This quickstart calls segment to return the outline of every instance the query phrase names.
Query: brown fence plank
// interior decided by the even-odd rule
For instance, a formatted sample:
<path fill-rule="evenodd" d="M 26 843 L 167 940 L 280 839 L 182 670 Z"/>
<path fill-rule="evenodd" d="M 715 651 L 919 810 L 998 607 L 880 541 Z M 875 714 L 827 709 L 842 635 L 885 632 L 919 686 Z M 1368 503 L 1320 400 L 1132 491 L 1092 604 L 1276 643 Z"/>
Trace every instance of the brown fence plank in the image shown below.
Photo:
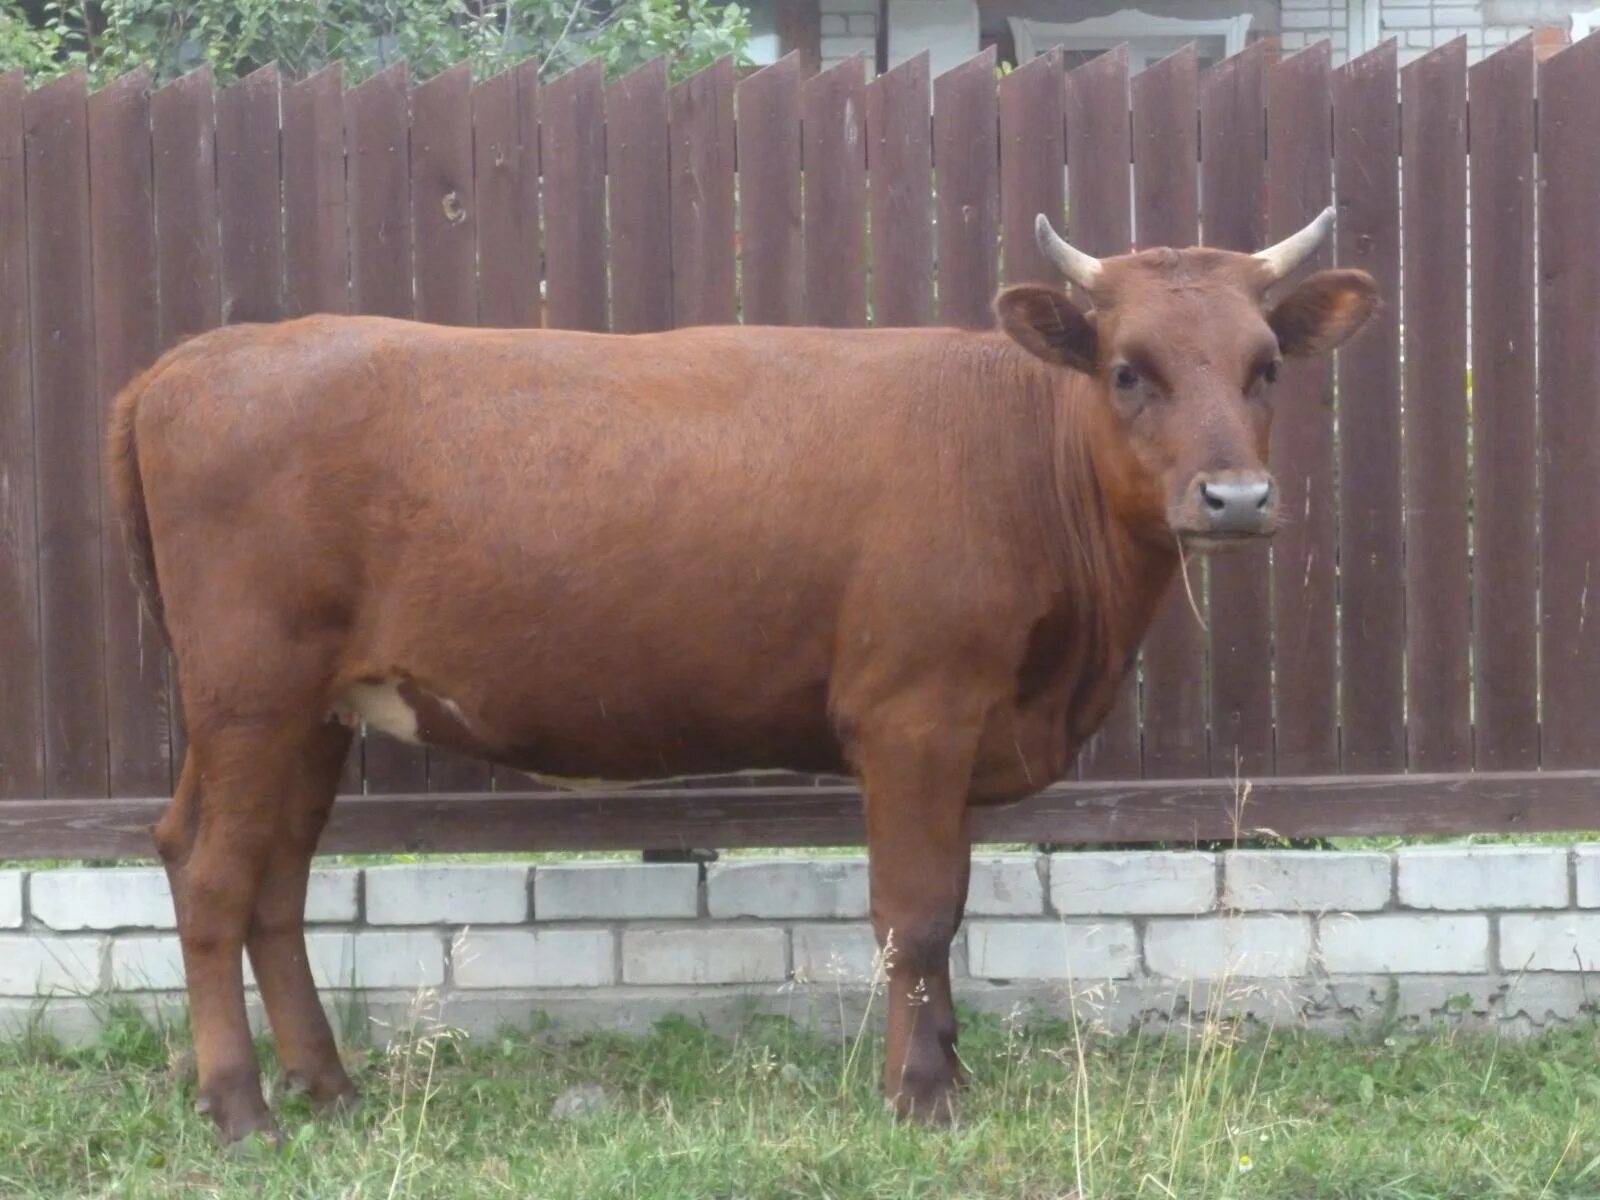
<path fill-rule="evenodd" d="M 414 87 L 411 97 L 410 205 L 414 235 L 415 314 L 419 320 L 458 326 L 475 325 L 478 319 L 477 242 L 477 202 L 475 194 L 471 114 L 471 67 L 461 63 Z M 487 763 L 432 747 L 425 752 L 428 790 L 435 792 L 488 791 L 493 774 Z"/>
<path fill-rule="evenodd" d="M 803 220 L 800 163 L 801 137 L 800 102 L 801 73 L 798 54 L 790 53 L 776 63 L 744 78 L 737 87 L 737 129 L 739 245 L 741 272 L 741 315 L 745 324 L 799 324 L 804 318 L 804 273 Z"/>
<path fill-rule="evenodd" d="M 1593 762 L 1600 743 L 1600 494 L 1600 274 L 1594 263 L 1596 200 L 1600 195 L 1600 142 L 1594 125 L 1600 110 L 1600 36 L 1591 36 L 1541 63 L 1539 81 L 1539 410 L 1542 475 L 1541 637 L 1542 641 L 1542 765 L 1552 769 Z"/>
<path fill-rule="evenodd" d="M 1230 780 L 1064 783 L 1022 803 L 974 812 L 976 842 L 1094 843 L 1228 841 L 1269 831 L 1291 837 L 1392 834 L 1433 835 L 1484 832 L 1588 832 L 1594 823 L 1593 795 L 1600 784 L 1600 771 L 1489 774 L 1342 776 L 1259 780 L 1241 805 Z M 699 792 L 654 788 L 599 794 L 418 795 L 344 798 L 335 806 L 320 852 L 480 852 L 853 845 L 864 843 L 861 799 L 853 787 L 724 787 Z M 9 802 L 0 806 L 0 842 L 14 858 L 149 856 L 149 828 L 166 801 L 152 798 L 122 801 Z"/>
<path fill-rule="evenodd" d="M 732 58 L 724 57 L 670 89 L 670 183 L 672 322 L 675 326 L 733 323 L 737 319 L 736 258 L 734 76 Z"/>
<path fill-rule="evenodd" d="M 0 688 L 0 799 L 45 794 L 38 567 L 39 555 L 36 503 L 35 428 L 31 380 L 27 217 L 24 187 L 24 84 L 21 72 L 0 75 L 0 477 L 8 481 L 0 491 L 0 661 L 5 663 L 5 683 Z"/>
<path fill-rule="evenodd" d="M 1134 231 L 1138 247 L 1190 246 L 1198 242 L 1198 70 L 1194 47 L 1187 47 L 1134 77 L 1131 84 L 1135 206 Z M 1209 768 L 1205 626 L 1191 606 L 1190 592 L 1203 614 L 1205 599 L 1204 564 L 1190 561 L 1180 567 L 1188 576 L 1169 589 L 1143 645 L 1143 773 L 1159 779 L 1206 776 Z"/>
<path fill-rule="evenodd" d="M 1272 772 L 1273 764 L 1270 573 L 1268 552 L 1261 550 L 1218 556 L 1206 564 L 1209 581 L 1211 770 L 1218 776 L 1251 778 Z M 1277 54 L 1273 42 L 1262 40 L 1207 72 L 1201 83 L 1202 228 L 1204 244 L 1250 253 L 1266 245 L 1265 172 L 1265 71 Z"/>
<path fill-rule="evenodd" d="M 90 251 L 86 81 L 79 71 L 30 92 L 23 105 L 36 447 L 46 780 L 49 795 L 63 797 L 105 796 L 108 785 L 106 695 L 101 528 L 99 403 L 94 370 L 93 284 Z"/>
<path fill-rule="evenodd" d="M 412 319 L 415 315 L 413 292 L 413 227 L 410 194 L 408 75 L 403 62 L 379 72 L 345 94 L 344 105 L 350 257 L 352 284 L 352 312 Z M 368 792 L 422 792 L 428 787 L 425 751 L 379 735 L 362 738 L 365 786 Z"/>
<path fill-rule="evenodd" d="M 156 224 L 160 338 L 163 348 L 221 323 L 221 276 L 214 138 L 214 87 L 209 68 L 196 69 L 151 95 L 151 116 Z M 174 775 L 182 766 L 185 744 L 183 713 L 178 693 L 176 672 L 172 672 L 171 714 Z"/>
<path fill-rule="evenodd" d="M 414 232 L 415 316 L 422 321 L 461 326 L 477 324 L 477 205 L 474 189 L 471 117 L 471 67 L 461 63 L 413 88 L 410 175 L 411 218 Z"/>
<path fill-rule="evenodd" d="M 544 323 L 540 294 L 538 63 L 529 61 L 476 84 L 473 91 L 475 197 L 478 205 L 479 322 L 488 327 L 535 327 Z"/>
<path fill-rule="evenodd" d="M 148 70 L 127 74 L 89 98 L 88 116 L 90 199 L 97 390 L 103 406 L 137 373 L 154 361 L 160 350 Z M 129 574 L 121 524 L 108 512 L 101 531 L 104 572 L 109 790 L 114 797 L 158 794 L 171 787 L 169 689 L 164 638 L 140 601 Z"/>
<path fill-rule="evenodd" d="M 998 90 L 1002 273 L 1005 284 L 1036 282 L 1060 287 L 1061 274 L 1038 250 L 1034 229 L 1037 215 L 1045 214 L 1057 230 L 1064 228 L 1066 138 L 1061 57 L 1053 51 L 1039 56 L 1001 79 Z"/>
<path fill-rule="evenodd" d="M 1132 212 L 1128 164 L 1130 160 L 1129 65 L 1126 46 L 1108 52 L 1065 74 L 1063 100 L 1066 125 L 1068 204 L 1067 237 L 1081 250 L 1099 257 L 1126 253 L 1132 248 Z M 1084 777 L 1100 779 L 1137 777 L 1141 768 L 1138 672 L 1130 669 L 1111 714 L 1080 755 L 1079 764 Z M 1080 294 L 1079 303 L 1092 303 Z"/>
<path fill-rule="evenodd" d="M 1534 304 L 1534 98 L 1535 66 L 1533 39 L 1529 36 L 1473 66 L 1469 72 L 1472 321 L 1473 507 L 1474 555 L 1475 765 L 1484 771 L 1534 768 L 1539 762 L 1538 674 L 1538 507 L 1531 501 L 1538 493 Z"/>
<path fill-rule="evenodd" d="M 937 78 L 934 88 L 934 162 L 937 185 L 937 262 L 936 285 L 940 322 L 946 325 L 977 329 L 991 328 L 994 323 L 992 305 L 997 285 L 999 200 L 996 164 L 998 160 L 998 124 L 994 47 L 989 48 Z"/>
<path fill-rule="evenodd" d="M 931 138 L 929 56 L 925 51 L 871 81 L 867 90 L 867 124 L 872 276 L 872 324 L 879 326 L 920 326 L 930 324 L 933 314 L 932 143 Z"/>
<path fill-rule="evenodd" d="M 549 83 L 541 92 L 541 157 L 545 192 L 546 324 L 552 327 L 601 331 L 609 327 L 606 244 L 604 130 L 604 66 L 599 60 L 592 60 Z"/>
<path fill-rule="evenodd" d="M 802 87 L 802 158 L 804 173 L 803 204 L 805 228 L 806 321 L 812 325 L 852 327 L 865 326 L 867 310 L 865 134 L 864 130 L 865 82 L 863 59 L 853 57 L 807 80 Z"/>
<path fill-rule="evenodd" d="M 1406 745 L 1403 675 L 1405 643 L 1399 383 L 1400 243 L 1397 149 L 1399 145 L 1395 43 L 1391 40 L 1336 71 L 1333 84 L 1335 184 L 1338 197 L 1337 258 L 1340 265 L 1369 271 L 1385 303 L 1354 342 L 1338 353 L 1336 366 L 1339 394 L 1339 516 L 1341 669 L 1341 762 L 1345 770 L 1364 772 L 1405 769 Z"/>
<path fill-rule="evenodd" d="M 1471 765 L 1470 686 L 1470 564 L 1467 539 L 1468 495 L 1466 364 L 1466 46 L 1459 38 L 1404 68 L 1402 78 L 1405 257 L 1405 497 L 1407 662 L 1409 764 L 1415 770 L 1448 770 Z M 1366 695 L 1364 679 L 1356 703 Z"/>
<path fill-rule="evenodd" d="M 343 313 L 349 307 L 347 217 L 341 69 L 337 63 L 283 89 L 281 142 L 285 245 L 285 314 L 295 316 L 320 312 Z"/>
<path fill-rule="evenodd" d="M 283 316 L 283 232 L 280 193 L 279 101 L 280 83 L 277 67 L 269 64 L 221 91 L 216 99 L 216 158 L 222 258 L 223 322 L 274 321 Z"/>
<path fill-rule="evenodd" d="M 1274 669 L 1276 674 L 1276 763 L 1279 774 L 1330 771 L 1338 766 L 1335 630 L 1335 540 L 1337 497 L 1334 485 L 1332 363 L 1326 357 L 1288 361 L 1276 390 L 1272 462 L 1286 519 L 1273 544 Z M 1274 241 L 1304 227 L 1330 200 L 1330 52 L 1324 41 L 1267 69 L 1268 237 Z M 1328 266 L 1333 256 L 1326 244 L 1311 265 Z"/>
<path fill-rule="evenodd" d="M 671 171 L 668 117 L 668 80 L 666 59 L 656 58 L 606 86 L 606 150 L 608 179 L 611 274 L 613 295 L 611 325 L 618 332 L 639 332 L 666 329 L 672 326 L 673 272 L 673 218 L 669 189 Z"/>

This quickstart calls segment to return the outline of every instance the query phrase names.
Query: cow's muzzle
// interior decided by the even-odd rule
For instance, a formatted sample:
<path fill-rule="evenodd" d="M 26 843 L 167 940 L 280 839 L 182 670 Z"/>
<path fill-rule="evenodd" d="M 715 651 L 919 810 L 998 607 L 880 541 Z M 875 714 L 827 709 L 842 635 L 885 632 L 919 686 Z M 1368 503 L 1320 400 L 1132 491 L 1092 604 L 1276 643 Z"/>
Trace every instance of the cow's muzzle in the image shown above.
<path fill-rule="evenodd" d="M 1269 537 L 1277 527 L 1277 490 L 1270 474 L 1259 470 L 1203 472 L 1194 477 L 1180 502 L 1168 516 L 1173 531 L 1186 545 L 1199 549 L 1210 549 L 1231 543 Z"/>

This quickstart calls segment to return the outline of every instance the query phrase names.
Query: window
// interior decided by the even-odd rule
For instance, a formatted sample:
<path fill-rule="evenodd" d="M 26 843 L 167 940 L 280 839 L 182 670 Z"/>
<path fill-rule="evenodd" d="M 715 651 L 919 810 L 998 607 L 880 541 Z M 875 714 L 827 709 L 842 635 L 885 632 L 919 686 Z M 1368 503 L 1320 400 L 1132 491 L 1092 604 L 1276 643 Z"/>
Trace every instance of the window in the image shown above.
<path fill-rule="evenodd" d="M 1600 7 L 1583 12 L 1577 12 L 1572 15 L 1571 40 L 1575 42 L 1600 31 Z"/>
<path fill-rule="evenodd" d="M 1121 44 L 1128 45 L 1131 73 L 1135 74 L 1192 42 L 1202 69 L 1242 50 L 1251 21 L 1250 14 L 1211 20 L 1155 16 L 1131 8 L 1108 15 L 1074 22 L 1050 22 L 1014 17 L 1008 19 L 1015 43 L 1019 64 L 1052 49 L 1060 48 L 1069 69 Z"/>

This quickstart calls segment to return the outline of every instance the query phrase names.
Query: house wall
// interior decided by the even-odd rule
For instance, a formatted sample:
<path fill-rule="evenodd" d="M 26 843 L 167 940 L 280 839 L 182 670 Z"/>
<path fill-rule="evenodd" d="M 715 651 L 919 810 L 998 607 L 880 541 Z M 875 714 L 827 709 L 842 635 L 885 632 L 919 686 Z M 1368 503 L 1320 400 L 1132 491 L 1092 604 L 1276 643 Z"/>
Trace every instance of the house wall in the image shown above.
<path fill-rule="evenodd" d="M 821 65 L 824 70 L 857 54 L 865 56 L 869 76 L 875 72 L 878 25 L 878 0 L 820 0 L 821 39 Z"/>
<path fill-rule="evenodd" d="M 1378 7 L 1377 40 L 1395 39 L 1402 66 L 1463 35 L 1467 40 L 1469 62 L 1475 62 L 1496 49 L 1533 32 L 1532 24 L 1496 23 L 1497 14 L 1470 0 L 1381 0 L 1365 0 Z M 1331 42 L 1336 64 L 1346 61 L 1352 49 L 1349 39 L 1351 4 L 1337 0 L 1281 0 L 1281 47 L 1290 54 L 1325 38 Z"/>

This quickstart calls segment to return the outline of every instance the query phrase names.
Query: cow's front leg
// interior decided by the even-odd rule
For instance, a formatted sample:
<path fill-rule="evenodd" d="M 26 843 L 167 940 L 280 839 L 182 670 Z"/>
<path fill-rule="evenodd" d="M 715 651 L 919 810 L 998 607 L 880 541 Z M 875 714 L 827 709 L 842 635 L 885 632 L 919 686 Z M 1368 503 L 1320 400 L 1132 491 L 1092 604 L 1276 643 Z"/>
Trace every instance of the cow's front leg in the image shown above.
<path fill-rule="evenodd" d="M 953 1116 L 953 1091 L 962 1081 L 950 979 L 950 948 L 964 909 L 970 862 L 967 790 L 976 735 L 928 715 L 873 731 L 862 739 L 856 756 L 866 802 L 872 921 L 880 945 L 885 948 L 888 982 L 888 1038 L 884 1078 L 885 1095 L 901 1115 L 939 1123 Z"/>

